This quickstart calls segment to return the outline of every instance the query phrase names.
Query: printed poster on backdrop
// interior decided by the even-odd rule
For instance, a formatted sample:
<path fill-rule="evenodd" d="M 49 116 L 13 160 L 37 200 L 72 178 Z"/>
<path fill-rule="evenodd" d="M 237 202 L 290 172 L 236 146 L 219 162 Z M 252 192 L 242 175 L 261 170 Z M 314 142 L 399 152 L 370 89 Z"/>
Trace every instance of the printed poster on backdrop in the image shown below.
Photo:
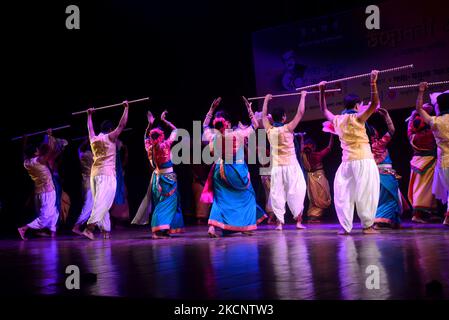
<path fill-rule="evenodd" d="M 410 64 L 414 64 L 414 68 L 379 75 L 378 83 L 382 106 L 389 109 L 406 108 L 413 106 L 416 99 L 417 89 L 388 90 L 389 86 L 417 83 L 421 81 L 440 81 L 449 80 L 449 16 L 445 10 L 433 10 L 428 2 L 412 3 L 400 0 L 380 3 L 380 30 L 368 30 L 364 24 L 368 16 L 363 7 L 331 16 L 315 18 L 260 31 L 253 33 L 253 50 L 257 95 L 262 96 L 268 93 L 278 94 L 295 92 L 295 88 L 316 83 L 322 80 L 330 80 L 369 72 L 373 69 L 386 69 Z M 328 93 L 327 102 L 331 112 L 341 112 L 344 94 L 355 93 L 367 102 L 370 98 L 369 77 L 327 86 L 330 88 L 342 88 L 341 93 Z M 313 120 L 322 118 L 319 108 L 318 95 L 309 95 L 306 103 L 307 111 L 303 120 Z M 271 105 L 282 106 L 291 114 L 296 111 L 300 96 L 273 99 Z M 435 87 L 433 91 L 445 91 L 448 87 Z"/>

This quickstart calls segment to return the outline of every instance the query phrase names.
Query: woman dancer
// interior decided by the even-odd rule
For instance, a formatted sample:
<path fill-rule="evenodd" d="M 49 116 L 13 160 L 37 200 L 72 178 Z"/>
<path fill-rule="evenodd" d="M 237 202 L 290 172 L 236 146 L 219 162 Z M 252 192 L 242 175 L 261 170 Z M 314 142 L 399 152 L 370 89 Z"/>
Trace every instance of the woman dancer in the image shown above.
<path fill-rule="evenodd" d="M 161 121 L 171 129 L 171 133 L 168 139 L 165 139 L 163 131 L 159 128 L 152 128 L 154 121 L 154 117 L 150 111 L 147 115 L 148 119 L 148 125 L 145 133 L 144 142 L 150 164 L 154 170 L 152 174 L 148 191 L 139 208 L 138 212 L 132 222 L 132 224 L 147 224 L 149 220 L 149 216 L 151 212 L 153 213 L 151 223 L 153 239 L 169 238 L 171 234 L 181 232 L 184 226 L 178 189 L 177 177 L 173 170 L 173 164 L 171 161 L 171 147 L 176 137 L 176 127 L 166 119 L 167 110 L 161 114 Z"/>
<path fill-rule="evenodd" d="M 412 221 L 416 223 L 426 223 L 426 219 L 434 215 L 437 211 L 437 203 L 435 197 L 432 193 L 432 187 L 437 157 L 437 149 L 435 140 L 431 128 L 423 119 L 415 109 L 408 121 L 408 138 L 413 150 L 413 156 L 410 162 L 411 171 L 408 189 L 408 199 L 412 205 L 413 211 Z M 430 116 L 434 115 L 434 107 L 430 104 L 424 104 L 423 108 Z"/>
<path fill-rule="evenodd" d="M 214 119 L 213 124 L 215 129 L 208 127 L 214 113 L 222 98 L 217 98 L 213 102 L 203 124 L 204 131 L 203 138 L 208 141 L 211 151 L 217 159 L 212 167 L 201 197 L 202 202 L 212 203 L 208 233 L 210 237 L 217 237 L 215 227 L 221 228 L 226 236 L 227 231 L 240 232 L 249 235 L 257 228 L 257 223 L 261 221 L 266 217 L 263 211 L 256 203 L 255 196 L 247 166 L 244 160 L 244 141 L 259 126 L 251 109 L 251 104 L 243 97 L 252 125 L 245 128 L 240 127 L 232 130 L 231 125 L 224 112 Z"/>
<path fill-rule="evenodd" d="M 387 148 L 395 131 L 394 125 L 387 110 L 380 107 L 377 111 L 384 119 L 388 128 L 388 132 L 381 137 L 376 129 L 374 129 L 374 134 L 371 138 L 371 147 L 373 155 L 379 170 L 380 178 L 380 193 L 378 206 L 375 219 L 375 229 L 390 228 L 399 228 L 400 220 L 400 215 L 402 211 L 402 207 L 399 188 L 396 171 L 392 168 L 392 162 Z"/>
<path fill-rule="evenodd" d="M 303 134 L 297 134 L 301 136 L 301 158 L 303 166 L 307 173 L 306 179 L 307 185 L 307 193 L 309 200 L 309 206 L 307 211 L 308 223 L 320 223 L 323 213 L 331 204 L 331 199 L 329 183 L 324 170 L 323 159 L 331 152 L 333 145 L 334 138 L 331 134 L 328 146 L 320 151 L 316 151 L 316 143 L 311 139 L 305 139 Z"/>
<path fill-rule="evenodd" d="M 423 108 L 423 96 L 424 92 L 427 88 L 427 82 L 420 83 L 418 96 L 416 104 L 416 109 L 425 122 L 430 125 L 432 131 L 436 141 L 438 150 L 437 158 L 437 162 L 433 184 L 432 191 L 436 198 L 442 201 L 442 204 L 449 203 L 449 92 L 443 93 L 437 96 L 436 112 L 437 116 L 430 116 Z M 449 227 L 449 210 L 447 210 L 443 224 Z"/>

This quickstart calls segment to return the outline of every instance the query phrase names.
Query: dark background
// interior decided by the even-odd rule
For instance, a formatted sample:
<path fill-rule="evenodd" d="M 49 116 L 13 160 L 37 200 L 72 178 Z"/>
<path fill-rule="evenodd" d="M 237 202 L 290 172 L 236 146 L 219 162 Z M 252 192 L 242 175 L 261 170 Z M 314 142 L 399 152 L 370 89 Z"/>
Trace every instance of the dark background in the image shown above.
<path fill-rule="evenodd" d="M 33 186 L 22 165 L 20 142 L 10 142 L 11 137 L 25 133 L 71 123 L 73 128 L 54 134 L 69 139 L 87 134 L 84 115 L 72 117 L 71 112 L 85 109 L 89 106 L 99 106 L 147 96 L 151 96 L 151 104 L 131 106 L 128 126 L 135 130 L 123 134 L 122 138 L 129 148 L 129 164 L 127 174 L 131 215 L 135 213 L 149 181 L 149 170 L 141 138 L 146 125 L 145 111 L 149 109 L 159 115 L 162 110 L 169 109 L 168 119 L 180 127 L 191 129 L 193 120 L 202 120 L 213 98 L 219 95 L 223 97 L 223 107 L 230 112 L 234 120 L 246 119 L 246 111 L 240 99 L 241 95 L 251 96 L 255 94 L 251 40 L 251 32 L 285 23 L 352 9 L 364 11 L 367 5 L 376 3 L 365 1 L 300 1 L 296 0 L 264 1 L 82 1 L 34 2 L 30 3 L 18 2 L 4 7 L 2 20 L 3 100 L 2 115 L 0 119 L 1 151 L 0 196 L 3 207 L 1 211 L 1 230 L 3 234 L 11 232 L 18 224 L 27 223 L 34 213 L 24 207 Z M 409 109 L 391 112 L 397 131 L 391 151 L 395 166 L 404 177 L 401 182 L 402 190 L 406 194 L 411 150 L 408 144 L 404 120 L 410 113 Z M 76 151 L 78 144 L 73 142 L 64 155 L 65 189 L 72 198 L 72 219 L 78 215 L 81 203 L 80 173 Z M 186 213 L 191 212 L 191 175 L 189 166 L 181 165 L 176 168 L 179 176 L 183 208 Z M 65 26 L 65 7 L 70 4 L 78 4 L 81 14 L 81 30 L 67 30 Z M 321 120 L 299 124 L 298 131 L 306 131 L 324 145 L 329 138 L 321 132 Z M 341 160 L 338 142 L 333 153 L 325 162 L 330 182 Z M 122 108 L 116 110 L 100 112 L 94 115 L 94 122 L 98 125 L 106 118 L 118 121 Z M 326 215 L 334 220 L 335 214 L 332 208 Z M 253 175 L 256 190 L 259 179 Z"/>

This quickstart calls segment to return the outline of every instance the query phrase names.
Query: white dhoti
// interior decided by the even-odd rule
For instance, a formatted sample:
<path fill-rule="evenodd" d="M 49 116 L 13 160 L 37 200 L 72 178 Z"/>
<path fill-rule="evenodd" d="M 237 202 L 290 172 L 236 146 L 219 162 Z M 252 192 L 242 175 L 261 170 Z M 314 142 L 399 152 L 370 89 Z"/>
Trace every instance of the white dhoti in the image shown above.
<path fill-rule="evenodd" d="M 336 173 L 334 183 L 334 201 L 335 207 L 339 221 L 343 228 L 348 232 L 352 231 L 353 223 L 354 208 L 355 206 L 363 228 L 367 228 L 373 225 L 379 201 L 380 187 L 380 178 L 377 166 L 373 159 L 365 159 L 361 160 L 346 161 L 341 163 Z"/>
<path fill-rule="evenodd" d="M 90 217 L 87 222 L 88 225 L 92 224 L 96 224 L 102 231 L 109 232 L 111 229 L 110 216 L 109 211 L 113 204 L 115 196 L 116 190 L 116 184 L 117 184 L 115 176 L 100 175 L 91 177 L 91 190 L 93 198 L 93 204 L 91 213 Z"/>
<path fill-rule="evenodd" d="M 84 202 L 82 210 L 80 215 L 76 222 L 77 225 L 81 225 L 87 222 L 91 214 L 93 205 L 93 198 L 90 183 L 90 181 L 83 181 L 83 188 Z"/>
<path fill-rule="evenodd" d="M 35 206 L 39 216 L 34 220 L 26 226 L 32 229 L 41 229 L 48 228 L 52 232 L 56 232 L 56 227 L 59 217 L 59 213 L 56 204 L 56 191 L 51 191 L 49 192 L 40 193 L 35 196 Z"/>
<path fill-rule="evenodd" d="M 279 222 L 284 223 L 285 207 L 286 203 L 287 203 L 292 214 L 295 219 L 302 215 L 304 207 L 304 202 L 306 191 L 306 183 L 301 169 L 298 162 L 296 160 L 293 164 L 282 166 L 273 166 L 271 173 L 271 184 L 270 193 L 271 205 L 274 213 Z"/>
<path fill-rule="evenodd" d="M 435 198 L 440 200 L 444 203 L 448 203 L 449 205 L 449 168 L 443 168 L 439 166 L 438 165 L 435 169 L 434 178 L 432 188 L 432 192 L 435 196 Z"/>

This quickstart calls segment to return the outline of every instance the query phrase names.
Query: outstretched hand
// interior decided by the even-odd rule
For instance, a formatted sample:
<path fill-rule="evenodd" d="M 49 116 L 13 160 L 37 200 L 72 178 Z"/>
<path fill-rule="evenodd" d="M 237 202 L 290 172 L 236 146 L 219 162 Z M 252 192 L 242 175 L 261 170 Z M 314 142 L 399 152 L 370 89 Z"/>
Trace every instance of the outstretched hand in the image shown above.
<path fill-rule="evenodd" d="M 371 82 L 376 82 L 378 78 L 378 75 L 379 71 L 377 70 L 372 70 L 371 73 Z"/>
<path fill-rule="evenodd" d="M 387 110 L 384 108 L 378 108 L 376 111 L 384 117 L 385 117 L 389 114 Z"/>
<path fill-rule="evenodd" d="M 249 102 L 246 97 L 242 96 L 243 101 L 244 100 L 246 107 L 248 111 L 248 112 L 252 112 L 252 102 Z"/>
<path fill-rule="evenodd" d="M 169 111 L 165 110 L 164 111 L 161 115 L 161 119 L 162 121 L 166 121 L 166 116 L 168 112 Z"/>
<path fill-rule="evenodd" d="M 269 101 L 273 99 L 273 98 L 272 94 L 267 94 L 265 97 L 265 101 Z"/>
<path fill-rule="evenodd" d="M 150 112 L 152 111 L 148 111 L 147 114 L 148 123 L 152 125 L 154 123 L 155 119 L 152 113 Z"/>
<path fill-rule="evenodd" d="M 214 100 L 211 105 L 210 109 L 213 110 L 215 110 L 221 102 L 222 98 L 220 97 L 219 97 L 215 99 Z"/>
<path fill-rule="evenodd" d="M 421 82 L 419 85 L 419 91 L 424 92 L 428 87 L 428 83 L 426 82 Z"/>
<path fill-rule="evenodd" d="M 326 86 L 327 82 L 325 81 L 321 81 L 318 85 L 320 91 L 324 90 Z"/>

